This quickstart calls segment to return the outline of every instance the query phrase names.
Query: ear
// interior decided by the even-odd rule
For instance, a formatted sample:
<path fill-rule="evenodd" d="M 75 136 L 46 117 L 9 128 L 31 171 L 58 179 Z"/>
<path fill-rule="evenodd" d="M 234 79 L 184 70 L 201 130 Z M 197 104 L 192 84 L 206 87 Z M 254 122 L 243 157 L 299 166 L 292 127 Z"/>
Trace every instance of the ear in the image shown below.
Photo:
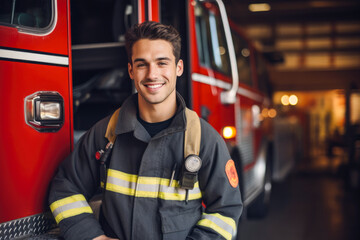
<path fill-rule="evenodd" d="M 129 62 L 128 65 L 128 71 L 129 75 L 132 80 L 134 79 L 133 74 L 133 69 L 131 64 Z"/>
<path fill-rule="evenodd" d="M 183 73 L 183 63 L 182 59 L 179 59 L 179 60 L 176 67 L 176 74 L 179 78 Z"/>

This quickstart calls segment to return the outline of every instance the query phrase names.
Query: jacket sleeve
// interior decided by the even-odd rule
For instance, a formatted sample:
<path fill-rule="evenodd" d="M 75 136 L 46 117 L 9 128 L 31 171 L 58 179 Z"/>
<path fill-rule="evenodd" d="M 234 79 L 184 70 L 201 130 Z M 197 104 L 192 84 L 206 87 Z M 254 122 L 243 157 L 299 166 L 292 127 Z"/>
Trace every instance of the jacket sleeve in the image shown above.
<path fill-rule="evenodd" d="M 188 240 L 213 239 L 225 239 L 230 240 L 235 238 L 239 219 L 241 215 L 243 207 L 240 195 L 236 170 L 225 143 L 219 134 L 208 124 L 202 120 L 201 126 L 202 130 L 200 156 L 202 160 L 202 166 L 199 172 L 199 184 L 201 189 L 203 201 L 205 205 L 205 209 L 200 219 L 197 223 L 193 230 L 187 238 Z"/>
<path fill-rule="evenodd" d="M 99 164 L 96 160 L 95 153 L 106 145 L 107 141 L 104 137 L 108 120 L 108 118 L 102 120 L 81 137 L 73 152 L 62 162 L 51 184 L 49 195 L 49 200 L 50 208 L 56 221 L 59 225 L 62 236 L 66 239 L 92 239 L 100 235 L 104 234 L 99 223 L 96 219 L 87 201 L 96 193 L 99 188 L 99 170 Z"/>

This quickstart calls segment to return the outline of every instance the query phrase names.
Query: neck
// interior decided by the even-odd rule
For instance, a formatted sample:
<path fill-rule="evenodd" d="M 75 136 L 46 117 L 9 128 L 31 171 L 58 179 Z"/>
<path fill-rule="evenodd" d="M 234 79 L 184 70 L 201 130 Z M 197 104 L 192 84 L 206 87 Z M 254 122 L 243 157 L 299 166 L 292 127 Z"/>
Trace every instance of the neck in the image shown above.
<path fill-rule="evenodd" d="M 145 101 L 144 99 L 139 97 L 138 101 L 139 107 L 139 115 L 141 119 L 147 122 L 152 123 L 160 122 L 165 121 L 169 119 L 175 115 L 177 109 L 176 98 L 176 94 L 173 95 L 175 96 L 169 96 L 169 98 L 165 101 L 161 103 L 155 104 L 150 103 Z"/>

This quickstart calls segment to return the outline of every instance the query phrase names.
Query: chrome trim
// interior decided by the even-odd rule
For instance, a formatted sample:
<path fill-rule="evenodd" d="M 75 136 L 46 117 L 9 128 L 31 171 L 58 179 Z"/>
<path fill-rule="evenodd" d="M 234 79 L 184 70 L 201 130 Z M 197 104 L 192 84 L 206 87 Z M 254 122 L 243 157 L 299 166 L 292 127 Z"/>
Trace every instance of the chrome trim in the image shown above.
<path fill-rule="evenodd" d="M 28 52 L 19 50 L 1 49 L 0 50 L 0 58 L 14 59 L 15 60 L 28 61 L 47 64 L 45 63 L 64 66 L 68 66 L 69 64 L 69 58 L 66 56 L 60 56 L 43 53 L 39 52 L 40 53 L 32 52 Z"/>
<path fill-rule="evenodd" d="M 86 44 L 82 44 L 74 45 L 72 46 L 72 50 L 92 49 L 101 48 L 121 47 L 125 46 L 125 43 L 123 42 L 110 42 L 108 43 L 102 43 Z"/>
<path fill-rule="evenodd" d="M 192 80 L 198 82 L 218 87 L 224 89 L 230 89 L 231 85 L 231 84 L 224 81 L 212 77 L 197 73 L 193 73 L 191 76 Z M 255 101 L 259 101 L 260 102 L 264 100 L 264 97 L 245 88 L 239 86 L 237 91 L 236 93 L 242 96 L 244 96 L 249 98 Z"/>
<path fill-rule="evenodd" d="M 220 0 L 216 0 L 217 3 L 219 7 L 221 19 L 222 19 L 227 44 L 229 53 L 231 70 L 232 78 L 232 85 L 230 90 L 223 92 L 222 92 L 220 97 L 223 104 L 234 104 L 236 101 L 236 94 L 238 89 L 239 81 L 239 77 L 238 73 L 237 64 L 233 42 L 230 28 L 229 24 L 225 7 L 222 1 Z"/>
<path fill-rule="evenodd" d="M 199 82 L 202 83 L 209 85 L 218 87 L 222 89 L 229 89 L 231 88 L 231 84 L 221 80 L 208 76 L 196 73 L 193 73 L 191 76 L 193 81 Z"/>
<path fill-rule="evenodd" d="M 39 132 L 55 132 L 61 129 L 64 121 L 64 109 L 63 98 L 58 92 L 52 91 L 39 91 L 35 93 L 25 97 L 24 102 L 24 112 L 25 120 L 26 124 L 34 129 Z M 40 102 L 41 98 L 48 102 L 52 102 L 51 101 L 60 103 L 60 108 L 61 113 L 60 115 L 60 119 L 52 120 L 38 120 L 36 114 L 37 114 L 36 110 L 37 102 Z"/>
<path fill-rule="evenodd" d="M 57 0 L 52 0 L 52 16 L 53 16 L 48 26 L 44 28 L 38 28 L 26 27 L 18 25 L 16 25 L 16 27 L 20 33 L 38 36 L 45 36 L 51 34 L 55 28 L 55 27 L 57 23 L 58 17 L 57 4 Z"/>

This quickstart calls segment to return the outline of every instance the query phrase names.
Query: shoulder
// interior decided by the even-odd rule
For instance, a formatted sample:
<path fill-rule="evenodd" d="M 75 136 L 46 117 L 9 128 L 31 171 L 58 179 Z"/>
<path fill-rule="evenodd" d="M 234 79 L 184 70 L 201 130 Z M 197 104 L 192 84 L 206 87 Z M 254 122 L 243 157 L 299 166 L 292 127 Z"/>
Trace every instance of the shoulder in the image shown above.
<path fill-rule="evenodd" d="M 200 158 L 204 160 L 204 165 L 210 164 L 209 166 L 213 164 L 220 163 L 224 165 L 226 161 L 230 159 L 229 149 L 224 140 L 220 135 L 209 123 L 202 119 L 201 120 L 201 137 L 200 154 Z"/>
<path fill-rule="evenodd" d="M 81 144 L 89 145 L 93 145 L 94 144 L 98 146 L 102 146 L 106 141 L 105 135 L 106 131 L 111 115 L 108 116 L 102 119 L 93 125 L 82 137 L 79 142 Z"/>
<path fill-rule="evenodd" d="M 109 122 L 112 115 L 112 114 L 104 118 L 99 121 L 95 124 L 94 123 L 93 127 L 89 130 L 92 131 L 97 135 L 101 135 L 105 136 L 105 133 Z"/>
<path fill-rule="evenodd" d="M 223 140 L 219 133 L 207 122 L 204 119 L 200 118 L 201 130 L 201 135 L 202 141 L 209 142 L 223 142 Z"/>
<path fill-rule="evenodd" d="M 228 149 L 224 140 L 221 136 L 209 123 L 204 120 L 200 118 L 201 128 L 201 150 L 204 152 L 209 152 L 218 151 L 226 153 L 228 152 Z"/>

